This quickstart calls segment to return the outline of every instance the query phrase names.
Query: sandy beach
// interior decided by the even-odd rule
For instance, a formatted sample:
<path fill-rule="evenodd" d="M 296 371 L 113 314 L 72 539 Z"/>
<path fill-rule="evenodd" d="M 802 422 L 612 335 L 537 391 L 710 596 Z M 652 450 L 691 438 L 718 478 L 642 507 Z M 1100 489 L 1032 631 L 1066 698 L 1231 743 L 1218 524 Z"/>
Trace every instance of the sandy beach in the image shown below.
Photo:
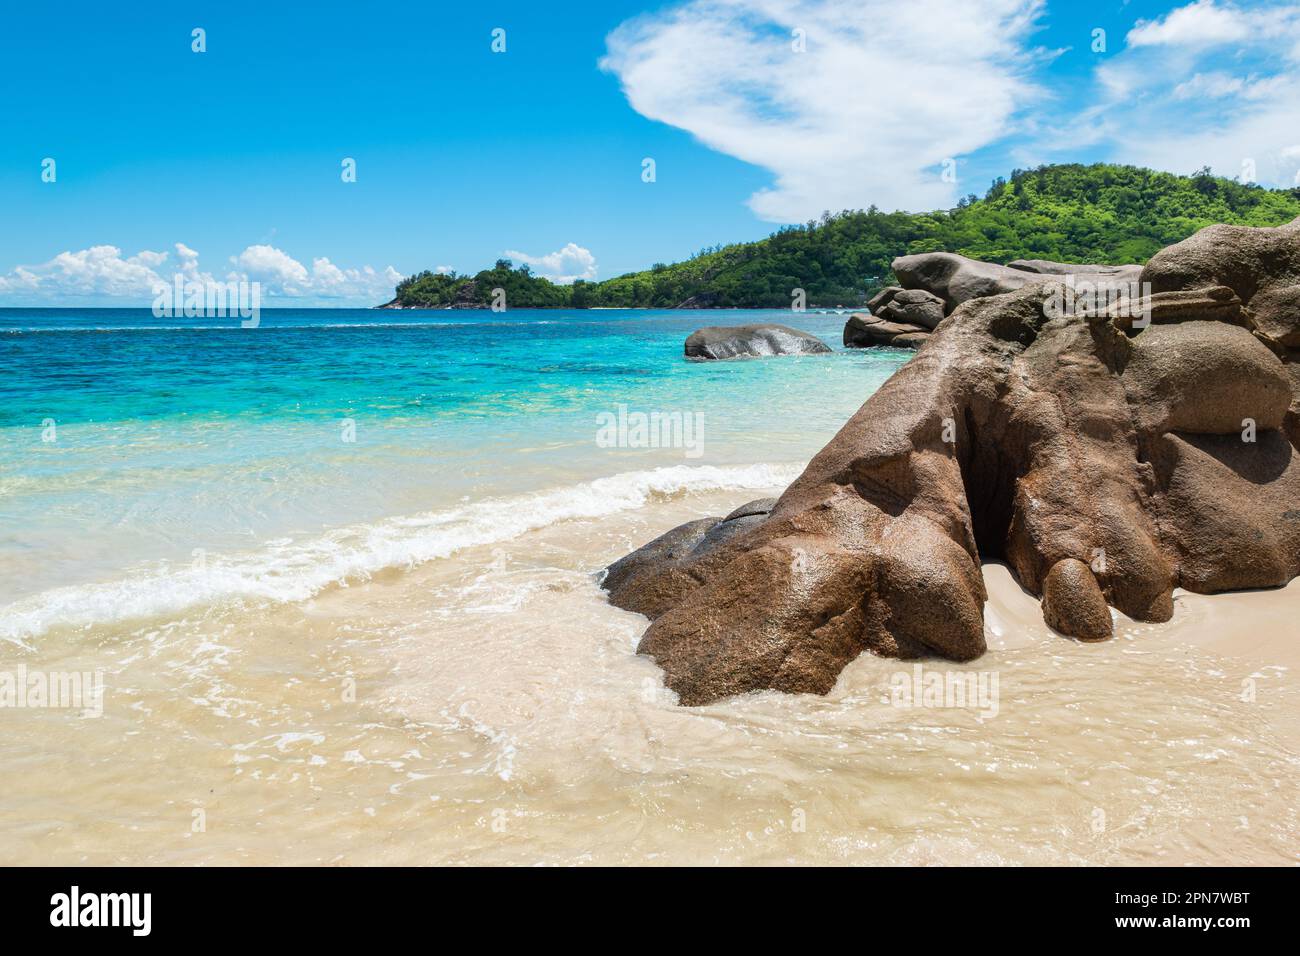
<path fill-rule="evenodd" d="M 895 661 L 863 654 L 825 697 L 764 692 L 697 708 L 679 707 L 654 664 L 633 651 L 646 620 L 608 605 L 593 572 L 633 544 L 694 516 L 719 513 L 774 487 L 664 495 L 612 517 L 558 521 L 515 538 L 323 591 L 306 602 L 196 612 L 93 629 L 55 629 L 25 659 L 31 668 L 105 670 L 105 716 L 94 720 L 56 711 L 1 714 L 6 764 L 17 769 L 0 807 L 7 849 L 15 863 L 536 863 L 981 864 L 1292 863 L 1298 826 L 1292 786 L 1297 771 L 1295 649 L 1284 637 L 1296 589 L 1206 597 L 1180 594 L 1174 621 L 1162 626 L 1119 621 L 1114 640 L 1088 645 L 1048 631 L 1036 604 L 1000 565 L 986 565 L 988 655 L 970 664 Z M 918 662 L 926 673 L 997 676 L 996 708 L 894 705 L 890 682 L 910 679 Z"/>

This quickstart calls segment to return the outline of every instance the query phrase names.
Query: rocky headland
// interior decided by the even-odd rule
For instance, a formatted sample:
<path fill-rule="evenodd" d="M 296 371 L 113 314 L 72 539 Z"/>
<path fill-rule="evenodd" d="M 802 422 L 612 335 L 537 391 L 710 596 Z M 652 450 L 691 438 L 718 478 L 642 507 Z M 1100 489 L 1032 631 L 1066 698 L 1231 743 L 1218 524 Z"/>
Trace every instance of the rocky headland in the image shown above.
<path fill-rule="evenodd" d="M 902 659 L 932 655 L 963 662 L 984 654 L 982 558 L 1005 560 L 1023 587 L 1040 598 L 1044 621 L 1067 637 L 1101 641 L 1112 633 L 1112 607 L 1141 622 L 1170 620 L 1175 587 L 1198 593 L 1281 586 L 1300 572 L 1300 220 L 1277 228 L 1214 226 L 1158 253 L 1141 269 L 1113 266 L 1067 273 L 1051 262 L 1002 267 L 935 252 L 896 261 L 901 288 L 879 299 L 879 321 L 925 329 L 924 348 L 874 394 L 776 502 L 754 502 L 723 518 L 697 520 L 667 533 L 609 568 L 603 583 L 613 603 L 651 618 L 638 650 L 654 658 L 683 704 L 695 705 L 758 689 L 827 693 L 846 664 L 865 651 Z M 1135 296 L 1077 302 L 1071 277 L 1127 284 L 1136 274 L 1144 285 Z M 938 299 L 945 315 L 930 328 Z"/>

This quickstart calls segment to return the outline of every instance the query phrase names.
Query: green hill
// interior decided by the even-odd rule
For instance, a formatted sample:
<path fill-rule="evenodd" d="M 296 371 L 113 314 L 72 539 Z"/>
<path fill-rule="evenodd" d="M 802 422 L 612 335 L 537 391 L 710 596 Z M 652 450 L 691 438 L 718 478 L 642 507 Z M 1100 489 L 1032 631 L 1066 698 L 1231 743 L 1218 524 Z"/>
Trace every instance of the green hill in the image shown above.
<path fill-rule="evenodd" d="M 1300 189 L 1272 190 L 1213 176 L 1207 169 L 1185 177 L 1125 165 L 1053 165 L 1013 173 L 1010 180 L 997 180 L 983 198 L 968 196 L 954 209 L 921 214 L 881 212 L 875 208 L 823 215 L 820 220 L 783 228 L 766 239 L 705 250 L 686 261 L 591 283 L 558 286 L 504 260 L 474 276 L 438 275 L 426 271 L 400 282 L 394 303 L 411 307 L 482 307 L 490 304 L 492 288 L 504 288 L 510 308 L 567 307 L 681 307 L 789 308 L 793 289 L 805 289 L 808 307 L 856 307 L 892 280 L 891 261 L 902 254 L 941 250 L 1001 263 L 1024 257 L 1084 263 L 1141 263 L 1162 248 L 1213 222 L 1273 227 L 1300 216 Z"/>

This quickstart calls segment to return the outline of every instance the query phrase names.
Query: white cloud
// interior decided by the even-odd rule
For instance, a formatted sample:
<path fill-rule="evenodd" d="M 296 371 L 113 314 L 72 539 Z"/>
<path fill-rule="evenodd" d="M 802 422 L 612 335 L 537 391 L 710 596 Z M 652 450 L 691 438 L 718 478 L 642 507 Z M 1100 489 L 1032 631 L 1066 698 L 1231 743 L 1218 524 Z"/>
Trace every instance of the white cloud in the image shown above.
<path fill-rule="evenodd" d="M 118 299 L 151 302 L 155 284 L 171 284 L 178 273 L 188 281 L 217 282 L 213 274 L 200 269 L 198 252 L 180 242 L 175 244 L 175 264 L 168 269 L 171 253 L 145 250 L 125 258 L 118 246 L 102 245 L 75 252 L 64 252 L 39 265 L 18 265 L 8 274 L 0 274 L 0 296 L 32 302 L 58 303 L 70 299 Z M 220 281 L 256 281 L 262 284 L 262 295 L 338 304 L 345 302 L 371 305 L 390 297 L 402 275 L 390 266 L 380 272 L 369 266 L 342 269 L 323 256 L 313 259 L 311 271 L 283 251 L 268 245 L 252 245 L 230 260 L 231 267 Z"/>
<path fill-rule="evenodd" d="M 625 22 L 609 35 L 602 67 L 617 75 L 632 107 L 647 117 L 688 131 L 707 146 L 775 173 L 775 185 L 750 197 L 750 207 L 763 219 L 794 223 L 830 210 L 878 205 L 887 208 L 930 209 L 951 206 L 962 186 L 941 179 L 941 164 L 992 143 L 1013 130 L 1018 111 L 1042 92 L 1028 80 L 1028 72 L 1042 54 L 1026 46 L 1043 6 L 1040 0 L 917 0 L 904 6 L 889 0 L 694 0 Z M 793 49 L 799 35 L 805 38 L 806 52 Z M 660 166 L 661 181 L 671 171 Z"/>
<path fill-rule="evenodd" d="M 0 293 L 33 293 L 56 287 L 66 295 L 134 296 L 146 294 L 158 277 L 154 269 L 167 258 L 167 253 L 145 250 L 124 259 L 119 248 L 109 245 L 99 245 L 75 252 L 64 251 L 42 265 L 18 266 L 9 274 L 0 276 Z"/>
<path fill-rule="evenodd" d="M 1214 0 L 1198 0 L 1193 3 L 1172 11 L 1164 17 L 1149 21 L 1139 21 L 1127 36 L 1128 46 L 1135 48 L 1149 46 L 1177 46 L 1194 47 L 1227 44 L 1242 40 L 1250 35 L 1250 27 L 1246 15 L 1236 7 L 1215 5 Z"/>
<path fill-rule="evenodd" d="M 1208 98 L 1217 99 L 1228 97 L 1238 97 L 1248 100 L 1260 100 L 1278 95 L 1285 84 L 1285 77 L 1278 76 L 1260 79 L 1255 76 L 1240 77 L 1222 72 L 1215 71 L 1206 73 L 1196 73 L 1191 79 L 1180 84 L 1174 88 L 1173 97 L 1179 100 Z"/>
<path fill-rule="evenodd" d="M 151 268 L 156 268 L 166 261 L 168 254 L 164 252 L 154 252 L 145 250 L 136 254 L 134 258 L 135 262 L 144 266 Z"/>
<path fill-rule="evenodd" d="M 238 256 L 231 260 L 237 269 L 250 280 L 262 282 L 285 295 L 300 295 L 309 280 L 308 271 L 302 264 L 282 251 L 269 245 L 254 245 L 248 247 Z"/>
<path fill-rule="evenodd" d="M 1093 128 L 1113 160 L 1185 173 L 1209 164 L 1217 174 L 1278 186 L 1292 186 L 1300 175 L 1300 72 L 1295 55 L 1300 46 L 1300 5 L 1227 6 L 1199 0 L 1154 21 L 1141 22 L 1128 34 L 1128 46 L 1096 70 L 1104 96 L 1092 108 L 1099 119 Z"/>
<path fill-rule="evenodd" d="M 356 290 L 366 290 L 366 294 L 370 294 L 370 290 L 392 290 L 403 276 L 390 266 L 380 273 L 368 265 L 358 268 L 340 268 L 324 257 L 314 259 L 309 285 L 315 295 L 345 297 L 358 294 Z"/>
<path fill-rule="evenodd" d="M 39 277 L 24 267 L 20 266 L 7 276 L 0 276 L 0 295 L 6 294 L 29 293 L 37 289 L 39 285 Z"/>
<path fill-rule="evenodd" d="M 509 250 L 504 254 L 513 260 L 518 260 L 531 266 L 537 274 L 560 284 L 568 284 L 578 279 L 593 280 L 597 277 L 597 267 L 595 258 L 589 250 L 571 242 L 561 249 L 541 256 L 533 256 L 519 251 Z"/>
<path fill-rule="evenodd" d="M 1159 130 L 1152 125 L 1150 134 L 1134 137 L 1117 145 L 1117 158 L 1127 162 L 1185 173 L 1208 164 L 1220 175 L 1239 176 L 1247 169 L 1252 171 L 1252 180 L 1271 185 L 1292 186 L 1300 169 L 1300 81 L 1292 79 L 1278 93 L 1278 102 L 1271 103 L 1268 108 L 1226 119 L 1223 125 Z"/>

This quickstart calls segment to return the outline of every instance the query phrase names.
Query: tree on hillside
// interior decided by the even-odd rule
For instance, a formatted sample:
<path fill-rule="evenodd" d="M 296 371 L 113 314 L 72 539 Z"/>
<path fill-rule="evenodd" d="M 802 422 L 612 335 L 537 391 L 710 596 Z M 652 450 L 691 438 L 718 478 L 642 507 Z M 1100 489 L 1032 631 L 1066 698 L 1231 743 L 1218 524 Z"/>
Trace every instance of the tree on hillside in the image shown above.
<path fill-rule="evenodd" d="M 687 260 L 597 282 L 557 286 L 504 259 L 472 278 L 421 273 L 400 282 L 397 299 L 436 307 L 457 301 L 470 282 L 476 301 L 486 302 L 492 287 L 504 287 L 511 307 L 590 306 L 670 308 L 687 301 L 722 307 L 789 308 L 792 288 L 804 288 L 809 306 L 857 306 L 893 280 L 891 262 L 902 254 L 944 250 L 994 262 L 1033 257 L 1083 263 L 1138 263 L 1205 226 L 1219 222 L 1255 226 L 1276 226 L 1300 216 L 1300 189 L 1272 190 L 1213 175 L 1207 166 L 1187 177 L 1130 166 L 1069 164 L 1014 171 L 1008 179 L 996 179 L 982 198 L 965 197 L 955 208 L 924 213 L 881 212 L 877 207 L 829 213 L 800 225 L 784 226 L 759 242 L 705 247 Z"/>

